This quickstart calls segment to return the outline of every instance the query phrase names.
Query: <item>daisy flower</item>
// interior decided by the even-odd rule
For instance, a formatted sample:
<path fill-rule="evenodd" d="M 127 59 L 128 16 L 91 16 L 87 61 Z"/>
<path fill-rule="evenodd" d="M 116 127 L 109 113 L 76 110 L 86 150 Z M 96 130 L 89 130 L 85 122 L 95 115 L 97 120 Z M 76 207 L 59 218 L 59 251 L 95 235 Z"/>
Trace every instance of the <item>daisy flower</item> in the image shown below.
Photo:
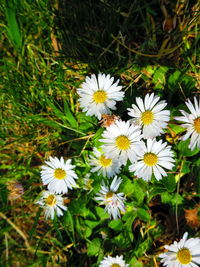
<path fill-rule="evenodd" d="M 126 264 L 124 260 L 123 261 L 123 256 L 115 256 L 117 257 L 106 256 L 108 257 L 104 257 L 104 258 L 101 262 L 99 266 L 100 267 L 129 267 L 129 264 Z"/>
<path fill-rule="evenodd" d="M 78 178 L 76 174 L 72 169 L 76 167 L 72 165 L 71 164 L 71 159 L 69 159 L 65 162 L 62 156 L 60 160 L 56 157 L 50 157 L 49 160 L 44 162 L 48 165 L 44 165 L 42 166 L 41 177 L 42 180 L 44 185 L 48 185 L 48 190 L 49 190 L 58 194 L 62 193 L 66 193 L 68 192 L 68 188 L 72 190 L 72 187 L 76 186 L 76 183 L 74 179 Z"/>
<path fill-rule="evenodd" d="M 164 169 L 164 168 L 170 170 L 172 169 L 174 165 L 173 152 L 171 151 L 171 147 L 166 144 L 168 143 L 162 143 L 162 140 L 158 141 L 158 142 L 154 139 L 147 139 L 147 144 L 146 146 L 144 142 L 141 142 L 140 150 L 138 152 L 138 157 L 137 162 L 130 165 L 129 170 L 135 172 L 136 177 L 142 178 L 148 182 L 151 178 L 153 173 L 157 180 L 161 180 L 162 176 L 167 176 L 167 174 Z"/>
<path fill-rule="evenodd" d="M 55 212 L 58 217 L 63 215 L 63 211 L 61 210 L 67 210 L 67 209 L 64 205 L 64 201 L 61 195 L 57 195 L 52 192 L 48 191 L 43 191 L 41 196 L 39 200 L 39 201 L 35 202 L 40 205 L 44 208 L 45 212 L 45 217 L 46 219 L 50 217 L 52 219 L 54 218 L 55 214 Z"/>
<path fill-rule="evenodd" d="M 196 97 L 194 97 L 194 105 L 192 104 L 190 100 L 188 100 L 185 102 L 187 106 L 190 111 L 190 113 L 185 112 L 184 110 L 180 110 L 183 116 L 178 117 L 175 117 L 175 119 L 183 122 L 184 124 L 181 125 L 182 127 L 187 129 L 187 130 L 186 134 L 182 137 L 182 140 L 186 140 L 191 137 L 189 147 L 192 151 L 193 149 L 194 151 L 195 147 L 200 148 L 200 99 L 199 97 L 198 101 Z"/>
<path fill-rule="evenodd" d="M 121 121 L 117 121 L 105 130 L 102 135 L 103 139 L 99 140 L 104 143 L 102 147 L 103 152 L 105 152 L 105 156 L 109 158 L 118 158 L 121 164 L 125 165 L 129 158 L 132 162 L 136 160 L 136 153 L 140 146 L 140 141 L 142 137 L 140 128 L 138 126 L 130 125 L 130 123 L 129 122 L 125 122 L 120 120 Z"/>
<path fill-rule="evenodd" d="M 112 177 L 120 171 L 120 164 L 118 159 L 107 158 L 107 157 L 96 148 L 94 148 L 93 151 L 94 157 L 92 154 L 90 157 L 90 165 L 95 166 L 95 167 L 91 169 L 91 172 L 97 172 L 99 176 L 101 174 L 105 177 L 107 176 L 108 178 Z"/>
<path fill-rule="evenodd" d="M 116 110 L 116 101 L 120 101 L 123 100 L 124 96 L 124 92 L 121 91 L 122 87 L 123 86 L 118 86 L 119 80 L 117 80 L 114 84 L 114 78 L 109 75 L 101 74 L 101 73 L 96 77 L 94 74 L 89 77 L 87 76 L 85 81 L 81 86 L 81 88 L 78 88 L 77 91 L 80 97 L 79 101 L 80 103 L 81 108 L 82 106 L 84 112 L 86 112 L 86 115 L 91 116 L 95 115 L 100 121 L 101 118 L 103 113 L 104 114 L 109 114 L 111 113 L 110 109 L 115 110 Z"/>
<path fill-rule="evenodd" d="M 160 97 L 158 96 L 154 96 L 154 93 L 150 94 L 147 94 L 144 99 L 144 102 L 141 97 L 136 97 L 136 101 L 137 105 L 133 104 L 132 108 L 128 108 L 128 115 L 129 115 L 134 118 L 129 121 L 133 122 L 135 125 L 139 125 L 142 129 L 144 138 L 146 139 L 149 138 L 153 138 L 160 135 L 165 132 L 162 130 L 167 127 L 167 122 L 169 121 L 170 117 L 170 111 L 168 110 L 163 110 L 167 104 L 165 100 L 161 101 L 159 101 Z"/>
<path fill-rule="evenodd" d="M 162 258 L 161 262 L 164 266 L 171 267 L 196 267 L 200 266 L 200 238 L 193 238 L 187 239 L 188 235 L 187 231 L 183 236 L 183 238 L 178 242 L 175 241 L 173 244 L 169 245 L 165 245 L 165 248 L 169 251 L 167 252 L 159 255 L 160 258 Z"/>
<path fill-rule="evenodd" d="M 125 207 L 124 202 L 125 200 L 124 193 L 116 193 L 121 183 L 121 178 L 117 178 L 117 176 L 115 176 L 110 186 L 111 187 L 106 186 L 103 181 L 103 184 L 102 182 L 100 193 L 97 193 L 97 197 L 95 197 L 96 200 L 101 201 L 100 205 L 106 205 L 105 210 L 109 215 L 115 219 L 117 219 L 121 217 L 120 215 L 120 211 L 123 212 L 125 212 Z"/>

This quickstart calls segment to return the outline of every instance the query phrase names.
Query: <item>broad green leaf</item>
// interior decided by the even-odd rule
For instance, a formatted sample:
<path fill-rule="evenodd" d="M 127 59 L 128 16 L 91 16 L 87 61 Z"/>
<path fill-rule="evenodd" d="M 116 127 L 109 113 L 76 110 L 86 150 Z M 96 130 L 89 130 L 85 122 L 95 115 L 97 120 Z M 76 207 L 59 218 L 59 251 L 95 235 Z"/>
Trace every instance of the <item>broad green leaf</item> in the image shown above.
<path fill-rule="evenodd" d="M 173 194 L 167 193 L 169 192 L 165 192 L 161 194 L 161 199 L 162 203 L 171 204 L 172 206 L 179 205 L 183 203 L 183 197 L 179 194 L 175 193 Z"/>
<path fill-rule="evenodd" d="M 121 220 L 119 219 L 117 220 L 113 220 L 109 222 L 108 226 L 112 229 L 116 231 L 121 231 L 123 227 L 123 224 Z"/>
<path fill-rule="evenodd" d="M 152 81 L 155 85 L 154 89 L 155 88 L 156 89 L 160 88 L 161 89 L 163 88 L 166 82 L 165 76 L 167 71 L 168 71 L 168 67 L 166 66 L 162 66 L 158 68 L 153 75 L 153 77 Z"/>
<path fill-rule="evenodd" d="M 101 221 L 106 219 L 110 218 L 108 214 L 107 214 L 103 208 L 96 206 L 95 209 L 98 216 Z"/>
<path fill-rule="evenodd" d="M 133 258 L 129 261 L 129 265 L 132 267 L 143 267 L 143 263 L 138 261 L 136 257 L 131 257 Z"/>
<path fill-rule="evenodd" d="M 122 183 L 120 187 L 122 191 L 123 191 L 126 196 L 132 196 L 132 194 L 134 191 L 136 187 L 132 181 L 125 176 L 123 174 L 122 178 L 122 180 L 123 178 Z"/>
<path fill-rule="evenodd" d="M 193 150 L 192 150 L 188 148 L 190 140 L 189 138 L 188 140 L 184 141 L 180 141 L 180 143 L 178 145 L 178 150 L 179 150 L 181 155 L 184 157 L 191 157 L 197 154 L 197 152 L 198 154 L 200 150 L 197 148 Z"/>
<path fill-rule="evenodd" d="M 96 227 L 96 226 L 100 224 L 100 221 L 97 221 L 85 220 L 85 224 L 92 229 Z"/>
<path fill-rule="evenodd" d="M 147 222 L 149 221 L 151 217 L 148 211 L 142 208 L 138 208 L 137 210 L 137 214 L 140 219 Z"/>
<path fill-rule="evenodd" d="M 173 174 L 169 174 L 167 177 L 163 177 L 161 181 L 163 185 L 164 185 L 168 192 L 173 192 L 176 188 L 176 183 L 175 176 Z"/>
<path fill-rule="evenodd" d="M 98 238 L 96 238 L 91 241 L 87 243 L 87 252 L 88 256 L 97 256 L 99 253 L 101 249 L 101 240 Z"/>
<path fill-rule="evenodd" d="M 90 227 L 86 227 L 86 230 L 85 228 L 83 236 L 86 238 L 90 237 L 92 233 L 92 229 Z"/>
<path fill-rule="evenodd" d="M 167 83 L 170 93 L 173 94 L 177 91 L 178 87 L 179 83 L 180 85 L 180 80 L 182 75 L 180 71 L 178 70 L 177 69 L 174 73 L 169 76 Z"/>

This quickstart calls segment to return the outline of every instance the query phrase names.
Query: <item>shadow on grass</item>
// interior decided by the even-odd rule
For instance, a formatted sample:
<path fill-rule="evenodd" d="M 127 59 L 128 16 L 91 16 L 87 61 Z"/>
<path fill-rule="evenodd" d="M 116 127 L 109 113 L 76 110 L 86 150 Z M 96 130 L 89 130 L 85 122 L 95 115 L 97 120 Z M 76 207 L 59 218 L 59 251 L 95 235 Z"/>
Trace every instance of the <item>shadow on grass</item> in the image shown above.
<path fill-rule="evenodd" d="M 97 66 L 107 70 L 122 67 L 133 61 L 133 56 L 128 49 L 122 46 L 116 39 L 124 43 L 129 47 L 134 47 L 138 50 L 155 54 L 158 48 L 154 37 L 156 31 L 157 38 L 162 38 L 165 34 L 162 29 L 163 15 L 157 0 L 150 1 L 138 0 L 133 1 L 125 0 L 123 1 L 119 0 L 111 1 L 103 0 L 99 1 L 89 0 L 82 1 L 78 0 L 66 1 L 59 1 L 58 10 L 55 20 L 60 36 L 62 50 L 62 54 L 68 58 L 72 58 L 79 61 L 90 64 L 95 69 Z"/>

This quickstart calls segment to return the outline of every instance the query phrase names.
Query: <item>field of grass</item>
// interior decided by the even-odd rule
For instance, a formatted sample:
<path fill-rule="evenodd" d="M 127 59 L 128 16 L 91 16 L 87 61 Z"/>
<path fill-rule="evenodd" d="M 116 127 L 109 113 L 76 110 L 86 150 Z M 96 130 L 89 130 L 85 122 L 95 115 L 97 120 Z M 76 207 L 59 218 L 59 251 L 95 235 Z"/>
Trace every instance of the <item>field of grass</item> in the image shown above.
<path fill-rule="evenodd" d="M 0 266 L 44 266 L 97 267 L 106 255 L 122 255 L 130 267 L 162 266 L 158 255 L 164 252 L 164 246 L 180 239 L 186 231 L 192 237 L 200 237 L 200 169 L 199 148 L 192 151 L 188 148 L 189 140 L 179 141 L 185 130 L 174 121 L 174 116 L 180 116 L 180 109 L 186 110 L 185 101 L 189 97 L 193 102 L 193 96 L 199 97 L 200 89 L 200 6 L 199 1 L 136 0 L 132 1 L 108 0 L 95 1 L 39 0 L 3 0 L 0 6 L 1 21 L 0 26 L 1 31 L 0 40 L 1 53 L 0 102 Z M 125 166 L 119 175 L 123 180 L 119 190 L 126 195 L 126 211 L 119 220 L 111 220 L 105 210 L 94 198 L 99 191 L 103 177 L 91 172 L 89 161 L 93 148 L 100 145 L 99 140 L 104 129 L 95 116 L 89 117 L 80 108 L 77 91 L 87 76 L 100 73 L 109 74 L 119 80 L 125 94 L 124 100 L 117 103 L 116 115 L 126 122 L 129 118 L 127 111 L 139 96 L 143 98 L 148 93 L 154 92 L 167 102 L 171 115 L 170 121 L 162 139 L 172 146 L 175 156 L 175 166 L 168 176 L 159 181 L 154 178 L 149 182 L 137 177 Z M 42 191 L 46 189 L 41 180 L 41 167 L 50 156 L 72 160 L 77 176 L 77 186 L 64 195 L 67 210 L 61 218 L 45 219 L 43 209 L 36 203 Z M 86 189 L 84 183 L 86 176 L 90 179 Z"/>

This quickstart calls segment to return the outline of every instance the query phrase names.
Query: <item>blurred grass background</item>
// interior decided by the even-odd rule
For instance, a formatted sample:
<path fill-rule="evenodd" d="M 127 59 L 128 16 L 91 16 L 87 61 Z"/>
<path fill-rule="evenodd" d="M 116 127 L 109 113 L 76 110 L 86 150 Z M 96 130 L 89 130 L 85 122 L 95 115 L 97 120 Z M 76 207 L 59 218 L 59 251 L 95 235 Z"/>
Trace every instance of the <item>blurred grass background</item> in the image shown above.
<path fill-rule="evenodd" d="M 42 189 L 39 172 L 41 164 L 51 155 L 76 158 L 78 162 L 85 149 L 90 149 L 89 140 L 98 128 L 96 118 L 87 118 L 88 124 L 83 127 L 85 120 L 77 103 L 76 89 L 88 74 L 101 72 L 110 73 L 120 80 L 126 91 L 126 102 L 118 105 L 118 109 L 121 116 L 125 116 L 126 109 L 132 102 L 129 97 L 141 95 L 154 90 L 161 94 L 168 100 L 172 107 L 181 104 L 186 98 L 200 91 L 199 56 L 199 26 L 200 10 L 199 1 L 135 0 L 114 1 L 102 0 L 69 1 L 65 0 L 44 1 L 15 0 L 7 1 L 3 0 L 0 6 L 1 27 L 0 44 L 1 51 L 0 102 L 0 162 L 0 266 L 66 266 L 83 266 L 80 261 L 84 258 L 85 266 L 92 266 L 90 260 L 84 252 L 83 240 L 78 240 L 75 248 L 70 249 L 71 240 L 66 237 L 60 239 L 48 223 L 38 218 L 41 212 L 33 203 L 37 195 Z M 68 244 L 63 248 L 62 242 Z"/>

